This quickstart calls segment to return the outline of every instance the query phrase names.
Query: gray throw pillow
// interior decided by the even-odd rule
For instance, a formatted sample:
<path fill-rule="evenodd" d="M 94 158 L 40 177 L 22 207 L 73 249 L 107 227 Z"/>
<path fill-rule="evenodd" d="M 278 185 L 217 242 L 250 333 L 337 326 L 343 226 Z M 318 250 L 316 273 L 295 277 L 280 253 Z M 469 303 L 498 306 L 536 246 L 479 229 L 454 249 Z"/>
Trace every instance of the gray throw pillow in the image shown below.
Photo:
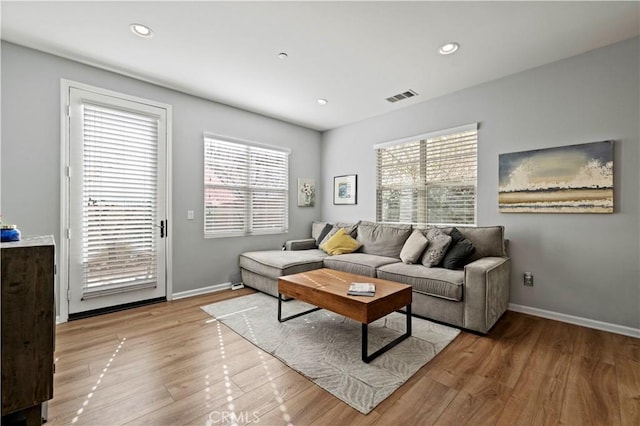
<path fill-rule="evenodd" d="M 355 223 L 339 222 L 335 222 L 337 223 L 335 224 L 338 228 L 344 228 L 347 234 L 348 234 L 352 237 L 355 238 L 357 234 L 357 228 L 360 221 L 359 221 Z"/>
<path fill-rule="evenodd" d="M 326 235 L 333 229 L 333 225 L 328 223 L 327 223 L 324 228 L 320 231 L 319 235 L 315 238 L 316 242 L 316 245 L 319 246 L 321 242 L 325 239 Z"/>
<path fill-rule="evenodd" d="M 471 241 L 464 236 L 455 226 L 450 232 L 452 240 L 448 249 L 442 261 L 442 266 L 447 269 L 458 270 L 463 268 L 467 264 L 470 257 L 475 251 L 475 248 Z"/>
<path fill-rule="evenodd" d="M 337 232 L 340 228 L 335 225 L 332 225 L 332 227 L 330 231 L 324 234 L 324 236 L 321 240 L 320 238 L 317 244 L 319 248 L 321 246 L 323 244 Z"/>
<path fill-rule="evenodd" d="M 311 237 L 315 239 L 318 244 L 322 239 L 323 238 L 319 238 L 322 232 L 328 224 L 330 230 L 331 226 L 331 225 L 326 222 L 318 222 L 314 221 L 313 223 L 312 221 L 311 233 Z"/>
<path fill-rule="evenodd" d="M 338 222 L 332 226 L 331 230 L 325 234 L 324 238 L 319 239 L 319 243 L 316 245 L 320 246 L 326 242 L 330 238 L 337 233 L 339 229 L 344 228 L 346 233 L 353 237 L 357 229 L 357 223 L 355 224 L 346 223 L 342 222 Z"/>
<path fill-rule="evenodd" d="M 424 251 L 428 244 L 428 240 L 420 230 L 416 229 L 412 233 L 409 237 L 404 244 L 400 253 L 400 259 L 406 264 L 411 264 L 415 263 L 419 261 Z"/>
<path fill-rule="evenodd" d="M 426 238 L 428 239 L 429 243 L 425 252 L 422 258 L 422 264 L 427 267 L 437 266 L 441 261 L 445 254 L 451 242 L 452 238 L 436 228 L 432 228 L 427 231 Z"/>

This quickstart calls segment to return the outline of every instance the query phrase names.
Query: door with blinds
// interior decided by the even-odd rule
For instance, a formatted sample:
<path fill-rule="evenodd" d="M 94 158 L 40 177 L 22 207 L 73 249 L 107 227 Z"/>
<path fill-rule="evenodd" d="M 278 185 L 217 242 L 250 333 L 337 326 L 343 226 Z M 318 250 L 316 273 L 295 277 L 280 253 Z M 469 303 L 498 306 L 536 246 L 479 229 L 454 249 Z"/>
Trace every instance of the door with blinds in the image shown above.
<path fill-rule="evenodd" d="M 167 110 L 150 104 L 70 87 L 68 116 L 69 122 L 68 212 L 69 224 L 67 237 L 69 250 L 68 269 L 68 286 L 69 314 L 73 314 L 153 299 L 166 297 L 166 259 L 168 235 L 166 192 Z"/>

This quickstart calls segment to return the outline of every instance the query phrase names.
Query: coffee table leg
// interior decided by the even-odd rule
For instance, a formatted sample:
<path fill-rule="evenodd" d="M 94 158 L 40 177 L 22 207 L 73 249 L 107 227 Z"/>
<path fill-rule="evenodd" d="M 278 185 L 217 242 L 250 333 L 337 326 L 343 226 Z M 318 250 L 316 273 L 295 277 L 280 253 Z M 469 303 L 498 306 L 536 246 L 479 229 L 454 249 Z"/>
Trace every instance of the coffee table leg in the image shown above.
<path fill-rule="evenodd" d="M 296 318 L 321 309 L 323 309 L 319 307 L 316 307 L 312 309 L 296 314 L 283 318 L 282 317 L 282 294 L 278 292 L 278 320 L 279 322 L 283 322 Z"/>
<path fill-rule="evenodd" d="M 362 336 L 361 340 L 362 344 L 361 353 L 363 362 L 368 363 L 371 361 L 371 357 L 370 359 L 367 354 L 368 352 L 368 324 L 364 323 L 363 322 L 361 326 L 362 328 Z"/>
<path fill-rule="evenodd" d="M 368 363 L 395 346 L 407 338 L 411 336 L 412 332 L 411 321 L 411 304 L 406 306 L 406 330 L 404 334 L 398 337 L 370 355 L 368 355 L 368 324 L 364 323 L 362 325 L 362 362 Z"/>

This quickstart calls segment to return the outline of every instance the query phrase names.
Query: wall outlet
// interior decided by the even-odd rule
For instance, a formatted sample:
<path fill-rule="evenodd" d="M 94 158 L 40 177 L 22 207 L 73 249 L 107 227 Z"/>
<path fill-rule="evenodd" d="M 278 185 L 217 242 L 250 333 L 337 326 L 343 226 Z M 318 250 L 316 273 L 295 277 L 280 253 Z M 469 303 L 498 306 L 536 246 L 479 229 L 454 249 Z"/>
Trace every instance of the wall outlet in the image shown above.
<path fill-rule="evenodd" d="M 187 219 L 190 220 L 194 220 L 194 211 L 192 210 L 188 210 L 187 213 Z"/>
<path fill-rule="evenodd" d="M 524 275 L 524 285 L 527 286 L 533 286 L 533 274 L 530 272 L 525 272 Z"/>

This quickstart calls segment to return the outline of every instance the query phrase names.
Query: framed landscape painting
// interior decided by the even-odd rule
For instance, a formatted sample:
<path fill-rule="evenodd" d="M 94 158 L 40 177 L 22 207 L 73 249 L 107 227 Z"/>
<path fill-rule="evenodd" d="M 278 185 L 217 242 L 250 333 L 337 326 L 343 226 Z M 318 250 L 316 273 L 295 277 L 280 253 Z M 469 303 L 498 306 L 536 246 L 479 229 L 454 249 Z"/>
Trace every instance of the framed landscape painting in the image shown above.
<path fill-rule="evenodd" d="M 530 213 L 613 213 L 613 140 L 583 144 L 499 155 L 499 212 Z"/>

